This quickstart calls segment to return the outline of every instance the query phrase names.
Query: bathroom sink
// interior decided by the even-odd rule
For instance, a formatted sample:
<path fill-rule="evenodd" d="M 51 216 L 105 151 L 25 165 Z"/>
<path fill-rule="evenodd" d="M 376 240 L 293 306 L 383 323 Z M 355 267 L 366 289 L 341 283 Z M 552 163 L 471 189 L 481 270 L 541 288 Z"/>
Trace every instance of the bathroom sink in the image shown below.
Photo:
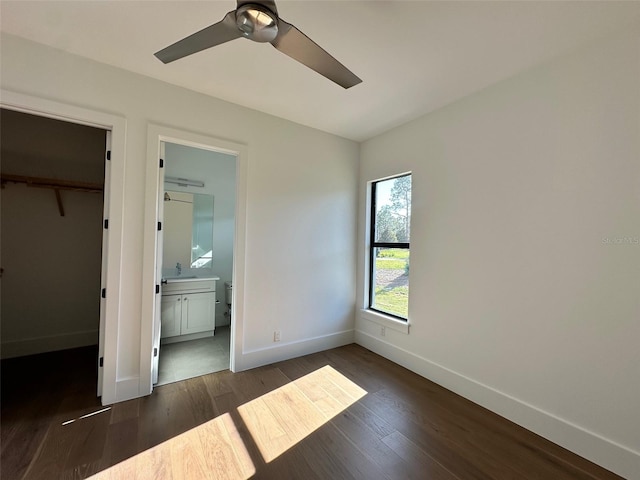
<path fill-rule="evenodd" d="M 168 283 L 188 282 L 220 280 L 220 277 L 214 275 L 206 274 L 202 276 L 193 275 L 167 276 L 162 279 Z"/>
<path fill-rule="evenodd" d="M 198 277 L 194 275 L 184 275 L 179 276 L 169 276 L 162 278 L 168 282 L 173 282 L 185 280 L 193 280 L 198 279 Z"/>

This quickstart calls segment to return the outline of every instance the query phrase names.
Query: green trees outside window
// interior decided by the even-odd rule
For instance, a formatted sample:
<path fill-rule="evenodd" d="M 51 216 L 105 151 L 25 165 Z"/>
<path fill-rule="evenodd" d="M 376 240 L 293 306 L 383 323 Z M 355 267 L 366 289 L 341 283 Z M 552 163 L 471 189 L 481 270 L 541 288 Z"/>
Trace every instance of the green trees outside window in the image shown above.
<path fill-rule="evenodd" d="M 408 320 L 409 276 L 411 197 L 411 174 L 373 182 L 372 187 L 369 289 L 369 308 L 404 320 Z"/>

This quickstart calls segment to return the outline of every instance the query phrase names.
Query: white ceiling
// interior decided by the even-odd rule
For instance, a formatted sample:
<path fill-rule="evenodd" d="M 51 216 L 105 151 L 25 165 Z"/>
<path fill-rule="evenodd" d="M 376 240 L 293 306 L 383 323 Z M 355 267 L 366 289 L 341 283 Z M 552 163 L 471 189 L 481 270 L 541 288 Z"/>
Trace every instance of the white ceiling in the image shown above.
<path fill-rule="evenodd" d="M 267 45 L 239 39 L 164 66 L 152 53 L 219 20 L 236 6 L 234 1 L 0 1 L 1 31 L 138 73 L 358 141 L 364 140 L 483 88 L 609 34 L 640 23 L 640 1 L 569 2 L 543 1 L 325 1 L 277 1 L 280 16 L 300 29 L 363 79 L 363 83 L 346 91 Z"/>

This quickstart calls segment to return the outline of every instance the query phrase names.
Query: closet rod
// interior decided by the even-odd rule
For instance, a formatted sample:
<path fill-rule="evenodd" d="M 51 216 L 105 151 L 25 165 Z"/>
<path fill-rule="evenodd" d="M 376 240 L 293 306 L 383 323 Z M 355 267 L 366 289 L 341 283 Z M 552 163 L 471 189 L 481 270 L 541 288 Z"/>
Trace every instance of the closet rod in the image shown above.
<path fill-rule="evenodd" d="M 96 193 L 102 192 L 104 188 L 102 184 L 86 182 L 44 178 L 25 176 L 6 174 L 1 174 L 0 179 L 3 189 L 5 183 L 23 183 L 30 187 L 46 188 L 53 189 L 55 194 L 57 204 L 60 216 L 65 217 L 64 208 L 61 197 L 60 190 L 67 190 Z"/>
<path fill-rule="evenodd" d="M 1 174 L 0 179 L 3 184 L 8 182 L 15 183 L 23 183 L 33 187 L 60 189 L 63 190 L 71 190 L 91 192 L 103 192 L 103 185 L 98 183 L 84 182 L 67 180 L 43 178 L 37 177 L 26 176 L 6 174 Z"/>

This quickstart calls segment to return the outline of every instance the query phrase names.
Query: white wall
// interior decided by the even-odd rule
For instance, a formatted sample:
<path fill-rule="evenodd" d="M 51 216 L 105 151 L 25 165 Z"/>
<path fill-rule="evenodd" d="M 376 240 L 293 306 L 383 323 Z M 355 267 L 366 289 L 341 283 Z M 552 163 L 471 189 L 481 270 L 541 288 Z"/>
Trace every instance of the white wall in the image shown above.
<path fill-rule="evenodd" d="M 640 244 L 640 34 L 636 29 L 498 84 L 362 144 L 360 183 L 360 219 L 365 219 L 366 182 L 394 173 L 413 171 L 409 336 L 389 329 L 385 338 L 380 337 L 380 327 L 360 315 L 356 322 L 356 341 L 629 478 L 639 478 L 640 466 Z M 360 248 L 359 279 L 364 275 L 365 248 Z M 360 224 L 360 246 L 366 241 L 365 228 Z M 364 299 L 364 287 L 360 281 L 357 298 Z"/>
<path fill-rule="evenodd" d="M 233 250 L 234 242 L 236 194 L 236 158 L 232 155 L 179 145 L 167 143 L 165 147 L 166 157 L 165 176 L 184 178 L 202 181 L 206 184 L 204 188 L 191 187 L 183 187 L 173 184 L 165 184 L 166 190 L 185 191 L 196 193 L 205 193 L 214 196 L 213 257 L 213 265 L 211 273 L 221 278 L 217 284 L 216 296 L 220 303 L 216 305 L 216 326 L 229 325 L 230 319 L 225 301 L 224 283 L 233 281 Z"/>
<path fill-rule="evenodd" d="M 140 376 L 140 333 L 142 286 L 142 264 L 147 128 L 150 123 L 168 126 L 248 145 L 246 274 L 243 347 L 236 368 L 246 368 L 307 352 L 350 342 L 353 338 L 356 231 L 353 220 L 356 216 L 357 194 L 358 145 L 350 141 L 264 114 L 7 35 L 2 35 L 1 88 L 122 116 L 127 121 L 123 224 L 122 278 L 118 331 L 117 382 L 128 386 L 118 400 L 136 394 L 131 388 Z M 282 342 L 272 343 L 274 327 L 282 329 Z"/>
<path fill-rule="evenodd" d="M 99 322 L 103 194 L 69 191 L 60 191 L 66 216 L 60 216 L 54 191 L 49 189 L 31 188 L 21 184 L 9 184 L 0 192 L 2 211 L 2 266 L 4 270 L 2 285 L 2 357 L 5 358 L 97 344 Z"/>

